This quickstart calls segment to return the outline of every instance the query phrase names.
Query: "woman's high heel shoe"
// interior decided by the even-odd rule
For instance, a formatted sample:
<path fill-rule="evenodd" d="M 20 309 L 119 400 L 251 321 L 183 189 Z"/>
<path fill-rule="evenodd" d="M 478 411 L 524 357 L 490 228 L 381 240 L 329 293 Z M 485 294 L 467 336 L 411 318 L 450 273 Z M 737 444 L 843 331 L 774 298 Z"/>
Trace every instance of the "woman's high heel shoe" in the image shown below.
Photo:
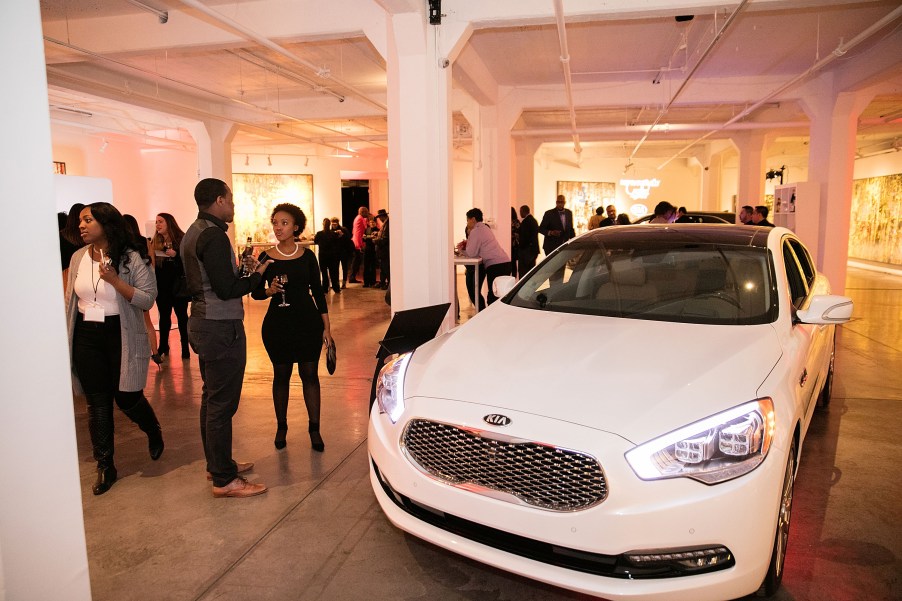
<path fill-rule="evenodd" d="M 310 435 L 311 443 L 313 450 L 319 452 L 324 452 L 324 442 L 319 432 L 319 423 L 310 423 L 308 430 Z"/>
<path fill-rule="evenodd" d="M 280 450 L 285 448 L 287 444 L 286 440 L 287 432 L 287 425 L 280 425 L 277 429 L 276 435 L 274 441 L 274 445 L 277 450 Z"/>
<path fill-rule="evenodd" d="M 163 359 L 162 358 L 161 353 L 157 352 L 159 353 L 153 354 L 151 356 L 151 360 L 156 364 L 157 364 L 159 370 L 163 369 L 162 368 Z"/>

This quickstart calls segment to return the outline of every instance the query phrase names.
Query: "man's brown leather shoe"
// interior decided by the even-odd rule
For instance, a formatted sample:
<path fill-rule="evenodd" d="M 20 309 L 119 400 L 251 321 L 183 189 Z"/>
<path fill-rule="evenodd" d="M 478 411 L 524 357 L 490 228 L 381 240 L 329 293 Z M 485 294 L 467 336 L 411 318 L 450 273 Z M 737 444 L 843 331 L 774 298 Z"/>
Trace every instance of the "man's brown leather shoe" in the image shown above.
<path fill-rule="evenodd" d="M 255 463 L 251 462 L 236 462 L 237 473 L 239 474 L 247 472 L 253 469 Z M 212 481 L 212 474 L 208 471 L 206 477 L 208 481 Z"/>
<path fill-rule="evenodd" d="M 214 497 L 221 498 L 228 497 L 241 498 L 259 495 L 267 491 L 266 485 L 261 483 L 251 483 L 242 477 L 237 477 L 224 487 L 220 487 L 212 486 L 212 492 Z"/>

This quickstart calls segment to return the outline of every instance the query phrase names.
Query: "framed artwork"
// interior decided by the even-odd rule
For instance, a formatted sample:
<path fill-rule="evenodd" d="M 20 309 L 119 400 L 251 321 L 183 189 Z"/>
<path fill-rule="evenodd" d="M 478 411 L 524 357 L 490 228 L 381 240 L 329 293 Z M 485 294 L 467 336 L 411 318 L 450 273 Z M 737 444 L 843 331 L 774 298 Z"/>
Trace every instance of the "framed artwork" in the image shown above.
<path fill-rule="evenodd" d="M 54 169 L 54 174 L 66 174 L 66 166 L 65 162 L 53 161 Z"/>
<path fill-rule="evenodd" d="M 299 207 L 307 218 L 306 226 L 301 236 L 312 237 L 316 223 L 313 213 L 313 176 L 309 174 L 258 174 L 234 173 L 232 177 L 232 186 L 235 209 L 234 223 L 236 244 L 242 248 L 247 237 L 251 237 L 254 243 L 263 244 L 275 244 L 270 219 L 273 207 L 284 202 L 291 203 Z"/>
<path fill-rule="evenodd" d="M 848 253 L 850 257 L 898 265 L 902 265 L 902 173 L 893 175 L 854 180 L 852 194 L 849 245 Z"/>
<path fill-rule="evenodd" d="M 616 184 L 612 182 L 593 182 L 557 181 L 557 195 L 563 195 L 567 201 L 567 206 L 572 212 L 574 216 L 574 227 L 577 235 L 587 231 L 588 221 L 598 207 L 603 207 L 614 202 L 616 194 Z"/>

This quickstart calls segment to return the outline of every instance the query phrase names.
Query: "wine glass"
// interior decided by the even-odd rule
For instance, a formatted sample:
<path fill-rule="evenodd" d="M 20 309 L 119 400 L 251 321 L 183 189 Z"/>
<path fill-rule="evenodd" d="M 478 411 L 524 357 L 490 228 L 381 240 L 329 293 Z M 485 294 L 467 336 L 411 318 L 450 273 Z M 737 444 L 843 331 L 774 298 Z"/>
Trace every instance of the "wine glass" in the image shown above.
<path fill-rule="evenodd" d="M 288 274 L 281 274 L 276 276 L 276 280 L 283 286 L 281 293 L 282 297 L 282 302 L 277 306 L 282 307 L 287 307 L 291 304 L 286 302 L 286 292 L 284 287 L 288 280 Z"/>

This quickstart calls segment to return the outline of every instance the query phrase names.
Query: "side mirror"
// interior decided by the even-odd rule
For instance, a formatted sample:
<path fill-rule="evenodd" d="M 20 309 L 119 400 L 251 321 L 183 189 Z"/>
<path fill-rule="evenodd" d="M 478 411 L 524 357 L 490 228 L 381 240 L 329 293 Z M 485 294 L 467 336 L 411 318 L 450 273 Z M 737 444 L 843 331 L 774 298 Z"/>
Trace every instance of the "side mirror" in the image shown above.
<path fill-rule="evenodd" d="M 796 312 L 797 319 L 803 323 L 825 325 L 846 323 L 851 319 L 853 307 L 852 299 L 844 296 L 832 295 L 817 295 L 812 297 L 806 308 Z"/>
<path fill-rule="evenodd" d="M 493 283 L 493 292 L 498 298 L 502 298 L 508 294 L 513 288 L 517 282 L 517 279 L 511 276 L 498 276 Z"/>

